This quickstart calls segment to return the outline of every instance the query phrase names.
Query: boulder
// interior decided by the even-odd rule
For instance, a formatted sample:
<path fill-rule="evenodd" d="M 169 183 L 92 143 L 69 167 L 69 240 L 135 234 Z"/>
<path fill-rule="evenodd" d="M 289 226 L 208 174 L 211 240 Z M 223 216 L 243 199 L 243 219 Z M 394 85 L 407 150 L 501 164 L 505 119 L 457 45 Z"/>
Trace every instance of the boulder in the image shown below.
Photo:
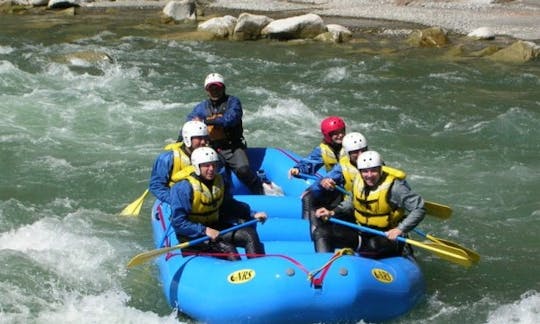
<path fill-rule="evenodd" d="M 470 32 L 467 36 L 474 39 L 483 40 L 490 40 L 495 38 L 495 34 L 492 30 L 487 27 L 480 27 Z"/>
<path fill-rule="evenodd" d="M 328 31 L 319 35 L 315 37 L 315 40 L 326 42 L 338 43 L 349 42 L 352 38 L 352 33 L 350 30 L 343 26 L 335 24 L 330 24 L 326 26 Z"/>
<path fill-rule="evenodd" d="M 274 20 L 273 19 L 263 15 L 257 15 L 246 13 L 242 13 L 238 18 L 236 25 L 234 29 L 233 39 L 238 40 L 255 40 L 260 38 L 262 29 Z"/>
<path fill-rule="evenodd" d="M 235 26 L 237 22 L 237 18 L 229 15 L 225 15 L 227 16 L 212 18 L 198 25 L 198 30 L 209 33 L 214 35 L 214 38 L 222 39 L 226 39 L 232 36 L 234 32 Z"/>
<path fill-rule="evenodd" d="M 450 42 L 447 36 L 447 32 L 443 29 L 439 27 L 432 27 L 426 29 L 413 31 L 409 36 L 407 40 L 407 43 L 412 46 L 419 47 L 441 47 L 446 45 Z"/>
<path fill-rule="evenodd" d="M 307 15 L 296 16 L 288 18 L 274 20 L 267 25 L 261 32 L 262 35 L 269 38 L 282 39 L 286 40 L 289 39 L 312 38 L 316 37 L 318 35 L 327 31 L 327 29 L 321 17 L 315 14 L 305 14 Z"/>
<path fill-rule="evenodd" d="M 177 22 L 186 22 L 196 21 L 197 17 L 195 0 L 174 0 L 167 3 L 162 11 L 165 16 L 170 18 Z"/>
<path fill-rule="evenodd" d="M 522 63 L 533 60 L 537 59 L 540 55 L 540 46 L 539 46 L 532 42 L 524 41 L 519 40 L 487 57 L 492 60 L 508 63 Z"/>
<path fill-rule="evenodd" d="M 47 7 L 50 9 L 64 9 L 72 7 L 79 7 L 81 2 L 81 0 L 49 0 Z"/>

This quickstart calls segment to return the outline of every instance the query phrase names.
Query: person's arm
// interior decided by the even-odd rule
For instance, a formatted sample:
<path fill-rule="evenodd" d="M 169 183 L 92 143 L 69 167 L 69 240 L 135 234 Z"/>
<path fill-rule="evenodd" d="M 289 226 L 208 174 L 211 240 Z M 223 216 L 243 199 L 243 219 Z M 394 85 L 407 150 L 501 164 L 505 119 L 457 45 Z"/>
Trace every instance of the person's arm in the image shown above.
<path fill-rule="evenodd" d="M 310 185 L 308 189 L 312 194 L 315 199 L 319 199 L 327 193 L 330 189 L 331 191 L 335 190 L 335 186 L 343 186 L 344 180 L 342 169 L 340 164 L 336 164 L 331 171 L 329 171 L 325 177 L 317 181 Z"/>
<path fill-rule="evenodd" d="M 299 169 L 299 172 L 312 175 L 316 174 L 317 172 L 324 164 L 321 151 L 320 146 L 316 146 L 312 151 L 307 157 L 300 160 L 297 163 L 293 168 Z"/>
<path fill-rule="evenodd" d="M 206 105 L 206 99 L 195 106 L 191 112 L 190 112 L 186 118 L 186 121 L 197 120 L 202 121 L 204 122 L 207 116 Z"/>
<path fill-rule="evenodd" d="M 211 120 L 205 121 L 206 125 L 216 125 L 221 126 L 226 128 L 233 127 L 241 123 L 243 115 L 243 111 L 242 106 L 240 101 L 237 97 L 233 96 L 228 96 L 227 103 L 227 108 L 223 114 L 224 115 Z"/>
<path fill-rule="evenodd" d="M 172 216 L 171 223 L 175 232 L 178 235 L 186 236 L 192 238 L 200 237 L 206 235 L 206 226 L 191 221 L 187 218 L 192 209 L 192 200 L 193 190 L 191 185 L 188 180 L 184 180 L 175 184 L 171 189 L 171 214 Z"/>
<path fill-rule="evenodd" d="M 172 151 L 162 153 L 158 156 L 154 163 L 150 179 L 149 186 L 149 190 L 155 197 L 163 202 L 170 203 L 170 189 L 169 187 L 170 175 L 173 165 L 173 160 Z"/>
<path fill-rule="evenodd" d="M 407 233 L 417 226 L 425 217 L 424 199 L 421 196 L 413 191 L 409 186 L 406 181 L 396 180 L 392 187 L 390 195 L 390 203 L 398 207 L 404 209 L 407 215 L 400 223 L 397 227 L 402 233 Z"/>

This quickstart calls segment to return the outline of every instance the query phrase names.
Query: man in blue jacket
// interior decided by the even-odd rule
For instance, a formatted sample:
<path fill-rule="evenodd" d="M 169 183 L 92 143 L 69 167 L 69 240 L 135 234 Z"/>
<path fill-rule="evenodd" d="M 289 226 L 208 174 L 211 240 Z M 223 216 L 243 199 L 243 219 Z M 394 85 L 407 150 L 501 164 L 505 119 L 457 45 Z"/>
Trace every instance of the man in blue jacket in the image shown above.
<path fill-rule="evenodd" d="M 192 151 L 200 147 L 208 146 L 208 133 L 207 126 L 203 123 L 199 121 L 189 121 L 184 124 L 181 131 L 181 138 L 175 143 L 170 144 L 165 147 L 166 151 L 160 154 L 156 159 L 153 166 L 149 186 L 150 192 L 157 198 L 163 202 L 170 204 L 170 188 L 177 182 L 184 178 L 192 172 L 191 163 L 190 158 Z"/>
<path fill-rule="evenodd" d="M 250 169 L 248 158 L 246 152 L 247 146 L 243 134 L 243 126 L 242 122 L 243 110 L 240 100 L 236 97 L 231 95 L 227 95 L 223 76 L 217 73 L 211 73 L 205 78 L 204 87 L 209 98 L 199 103 L 187 117 L 188 121 L 193 120 L 202 121 L 207 125 L 210 139 L 210 146 L 215 149 L 224 160 L 225 164 L 235 173 L 240 181 L 246 185 L 253 194 L 264 194 L 263 183 L 256 173 Z"/>
<path fill-rule="evenodd" d="M 179 242 L 186 242 L 205 235 L 212 239 L 201 244 L 182 249 L 182 253 L 196 253 L 201 252 L 218 254 L 215 255 L 232 261 L 240 259 L 236 247 L 244 248 L 248 258 L 261 256 L 265 254 L 264 246 L 260 240 L 255 227 L 251 226 L 241 228 L 235 231 L 219 236 L 219 231 L 254 218 L 264 222 L 267 217 L 266 212 L 253 212 L 248 204 L 235 200 L 226 188 L 223 180 L 217 171 L 219 159 L 218 155 L 211 147 L 202 147 L 195 150 L 190 157 L 194 170 L 187 178 L 174 185 L 171 190 L 171 210 L 172 216 L 171 223 Z"/>

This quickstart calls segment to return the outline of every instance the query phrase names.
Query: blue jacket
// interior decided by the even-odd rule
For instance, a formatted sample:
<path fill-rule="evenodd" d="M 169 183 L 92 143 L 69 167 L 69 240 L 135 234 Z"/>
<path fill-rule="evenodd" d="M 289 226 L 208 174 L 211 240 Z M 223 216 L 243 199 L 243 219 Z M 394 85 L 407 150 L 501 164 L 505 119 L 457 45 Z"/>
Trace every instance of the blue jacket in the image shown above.
<path fill-rule="evenodd" d="M 172 216 L 171 223 L 174 230 L 177 235 L 187 236 L 191 238 L 197 238 L 205 235 L 206 226 L 200 223 L 196 223 L 189 220 L 188 217 L 192 209 L 193 189 L 189 181 L 187 180 L 182 180 L 174 185 L 171 189 L 170 193 L 171 209 L 171 214 Z M 252 218 L 255 212 L 250 210 L 249 206 L 246 203 L 235 200 L 231 194 L 231 191 L 227 189 L 228 184 L 225 184 L 225 195 L 221 206 L 220 207 L 220 223 L 227 223 L 232 224 L 240 218 L 229 214 L 225 214 L 221 212 L 222 206 L 228 204 L 229 210 L 238 210 L 248 208 L 249 214 Z"/>
<path fill-rule="evenodd" d="M 323 177 L 333 179 L 337 186 L 343 186 L 345 182 L 345 179 L 343 175 L 341 164 L 338 163 Z M 321 198 L 327 190 L 319 183 L 322 178 L 319 180 L 314 182 L 308 189 L 312 194 L 315 199 Z"/>
<path fill-rule="evenodd" d="M 163 202 L 170 204 L 170 190 L 169 185 L 171 174 L 173 167 L 173 151 L 165 151 L 158 156 L 155 161 L 153 167 L 150 179 L 149 186 L 149 190 L 155 197 Z"/>
<path fill-rule="evenodd" d="M 169 184 L 173 167 L 174 156 L 173 155 L 173 151 L 165 151 L 157 157 L 154 163 L 149 184 L 149 190 L 156 198 L 166 203 L 171 204 L 171 197 Z M 224 166 L 220 168 L 219 172 L 222 176 L 227 187 L 229 187 L 232 191 L 232 180 L 229 172 Z"/>
<path fill-rule="evenodd" d="M 324 162 L 322 156 L 321 149 L 318 144 L 311 152 L 308 156 L 298 161 L 294 167 L 298 169 L 302 173 L 313 175 L 316 174 L 319 169 L 324 166 Z"/>
<path fill-rule="evenodd" d="M 201 102 L 195 106 L 191 113 L 186 117 L 187 122 L 196 118 L 203 120 L 208 125 L 216 125 L 221 126 L 225 128 L 231 128 L 238 125 L 242 122 L 243 112 L 242 106 L 240 100 L 236 97 L 231 95 L 227 95 L 227 108 L 222 116 L 214 119 L 210 121 L 206 121 L 207 117 L 209 117 L 210 113 L 207 108 L 210 100 L 208 99 Z"/>

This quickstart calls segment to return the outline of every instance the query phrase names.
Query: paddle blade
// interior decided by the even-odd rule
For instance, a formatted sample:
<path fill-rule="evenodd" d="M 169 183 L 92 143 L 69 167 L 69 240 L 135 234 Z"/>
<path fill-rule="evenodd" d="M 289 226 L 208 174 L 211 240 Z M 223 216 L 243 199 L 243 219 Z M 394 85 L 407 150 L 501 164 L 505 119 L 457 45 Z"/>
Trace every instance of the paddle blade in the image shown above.
<path fill-rule="evenodd" d="M 424 205 L 427 214 L 443 220 L 449 219 L 450 218 L 452 213 L 452 209 L 448 206 L 433 202 L 428 201 L 424 201 Z"/>
<path fill-rule="evenodd" d="M 454 242 L 447 240 L 438 238 L 433 236 L 427 233 L 426 237 L 430 240 L 436 243 L 440 246 L 444 246 L 455 249 L 459 250 L 466 254 L 473 264 L 475 264 L 479 262 L 481 257 L 478 253 L 472 250 L 462 246 Z"/>
<path fill-rule="evenodd" d="M 431 252 L 438 256 L 440 258 L 465 267 L 470 267 L 473 263 L 471 259 L 461 250 L 446 246 L 442 246 L 438 244 L 429 242 L 421 242 L 410 239 L 405 239 L 406 243 L 422 248 Z"/>
<path fill-rule="evenodd" d="M 185 242 L 171 247 L 167 247 L 153 250 L 142 253 L 139 254 L 135 256 L 128 262 L 127 266 L 128 268 L 142 264 L 158 256 L 169 252 L 177 249 L 181 249 L 186 247 L 188 246 L 190 242 Z"/>
<path fill-rule="evenodd" d="M 131 203 L 120 212 L 121 217 L 122 216 L 138 216 L 140 212 L 141 208 L 146 197 L 149 193 L 149 192 L 148 188 L 141 196 Z"/>

